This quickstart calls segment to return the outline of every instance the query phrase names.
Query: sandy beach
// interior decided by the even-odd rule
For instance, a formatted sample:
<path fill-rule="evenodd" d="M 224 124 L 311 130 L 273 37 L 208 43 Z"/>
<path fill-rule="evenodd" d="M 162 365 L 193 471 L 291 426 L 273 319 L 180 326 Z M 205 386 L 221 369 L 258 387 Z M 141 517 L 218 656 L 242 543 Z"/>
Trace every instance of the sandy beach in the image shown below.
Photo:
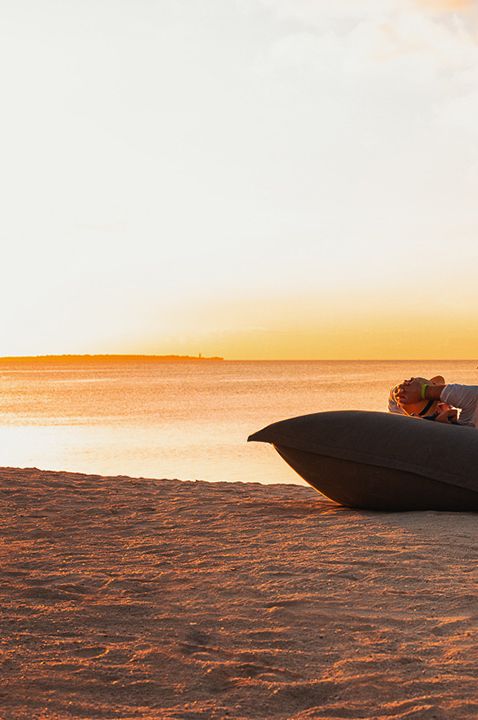
<path fill-rule="evenodd" d="M 470 720 L 478 716 L 476 619 L 478 614 L 476 591 L 478 548 L 476 515 L 431 512 L 391 514 L 347 510 L 334 505 L 309 488 L 293 485 L 187 482 L 7 469 L 0 470 L 1 524 L 1 660 L 0 717 L 4 720 L 66 720 L 71 718 L 172 719 L 269 718 L 302 720 L 334 718 Z"/>

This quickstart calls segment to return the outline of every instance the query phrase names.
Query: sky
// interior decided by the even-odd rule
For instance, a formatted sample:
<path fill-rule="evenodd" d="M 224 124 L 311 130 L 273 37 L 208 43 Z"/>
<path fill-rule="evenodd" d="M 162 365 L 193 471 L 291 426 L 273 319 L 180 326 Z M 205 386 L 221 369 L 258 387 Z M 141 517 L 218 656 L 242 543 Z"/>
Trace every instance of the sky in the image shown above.
<path fill-rule="evenodd" d="M 0 243 L 2 254 L 0 355 L 84 353 L 218 354 L 229 359 L 472 358 L 478 355 L 476 276 L 478 265 L 478 3 L 455 0 L 79 0 L 0 0 L 0 77 L 2 97 L 0 120 Z"/>

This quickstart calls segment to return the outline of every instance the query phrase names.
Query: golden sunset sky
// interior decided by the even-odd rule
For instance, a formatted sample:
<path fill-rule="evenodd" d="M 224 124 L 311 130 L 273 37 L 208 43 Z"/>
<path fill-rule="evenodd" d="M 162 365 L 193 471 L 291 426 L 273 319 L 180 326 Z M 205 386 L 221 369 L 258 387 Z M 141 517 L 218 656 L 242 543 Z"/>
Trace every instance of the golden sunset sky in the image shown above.
<path fill-rule="evenodd" d="M 0 233 L 2 254 L 0 355 L 71 353 L 133 353 L 221 355 L 228 358 L 471 358 L 478 354 L 478 307 L 476 287 L 478 255 L 478 3 L 415 0 L 0 0 L 0 67 L 2 94 L 0 190 L 1 194 Z"/>

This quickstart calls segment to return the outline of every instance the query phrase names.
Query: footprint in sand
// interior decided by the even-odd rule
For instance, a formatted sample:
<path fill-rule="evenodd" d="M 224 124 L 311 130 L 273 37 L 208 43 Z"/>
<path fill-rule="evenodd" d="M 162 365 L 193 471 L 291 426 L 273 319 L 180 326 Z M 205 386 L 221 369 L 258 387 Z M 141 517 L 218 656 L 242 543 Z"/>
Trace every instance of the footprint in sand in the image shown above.
<path fill-rule="evenodd" d="M 81 657 L 88 658 L 96 658 L 100 657 L 104 655 L 108 652 L 107 648 L 103 646 L 92 646 L 88 647 L 84 647 L 76 648 L 74 652 Z"/>

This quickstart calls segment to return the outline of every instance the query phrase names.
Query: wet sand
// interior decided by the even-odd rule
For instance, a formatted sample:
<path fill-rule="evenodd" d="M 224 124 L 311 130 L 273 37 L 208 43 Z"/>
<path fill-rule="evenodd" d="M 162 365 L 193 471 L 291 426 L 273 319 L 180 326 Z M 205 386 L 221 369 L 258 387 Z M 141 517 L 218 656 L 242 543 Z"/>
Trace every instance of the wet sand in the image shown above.
<path fill-rule="evenodd" d="M 5 469 L 0 470 L 1 531 L 0 719 L 5 720 L 68 720 L 72 718 L 107 718 L 164 720 L 288 718 L 292 720 L 364 718 L 377 720 L 432 719 L 472 720 L 478 717 L 477 565 L 478 553 L 478 515 L 428 512 L 392 514 L 353 511 L 337 507 L 311 489 L 293 485 L 187 482 Z"/>

